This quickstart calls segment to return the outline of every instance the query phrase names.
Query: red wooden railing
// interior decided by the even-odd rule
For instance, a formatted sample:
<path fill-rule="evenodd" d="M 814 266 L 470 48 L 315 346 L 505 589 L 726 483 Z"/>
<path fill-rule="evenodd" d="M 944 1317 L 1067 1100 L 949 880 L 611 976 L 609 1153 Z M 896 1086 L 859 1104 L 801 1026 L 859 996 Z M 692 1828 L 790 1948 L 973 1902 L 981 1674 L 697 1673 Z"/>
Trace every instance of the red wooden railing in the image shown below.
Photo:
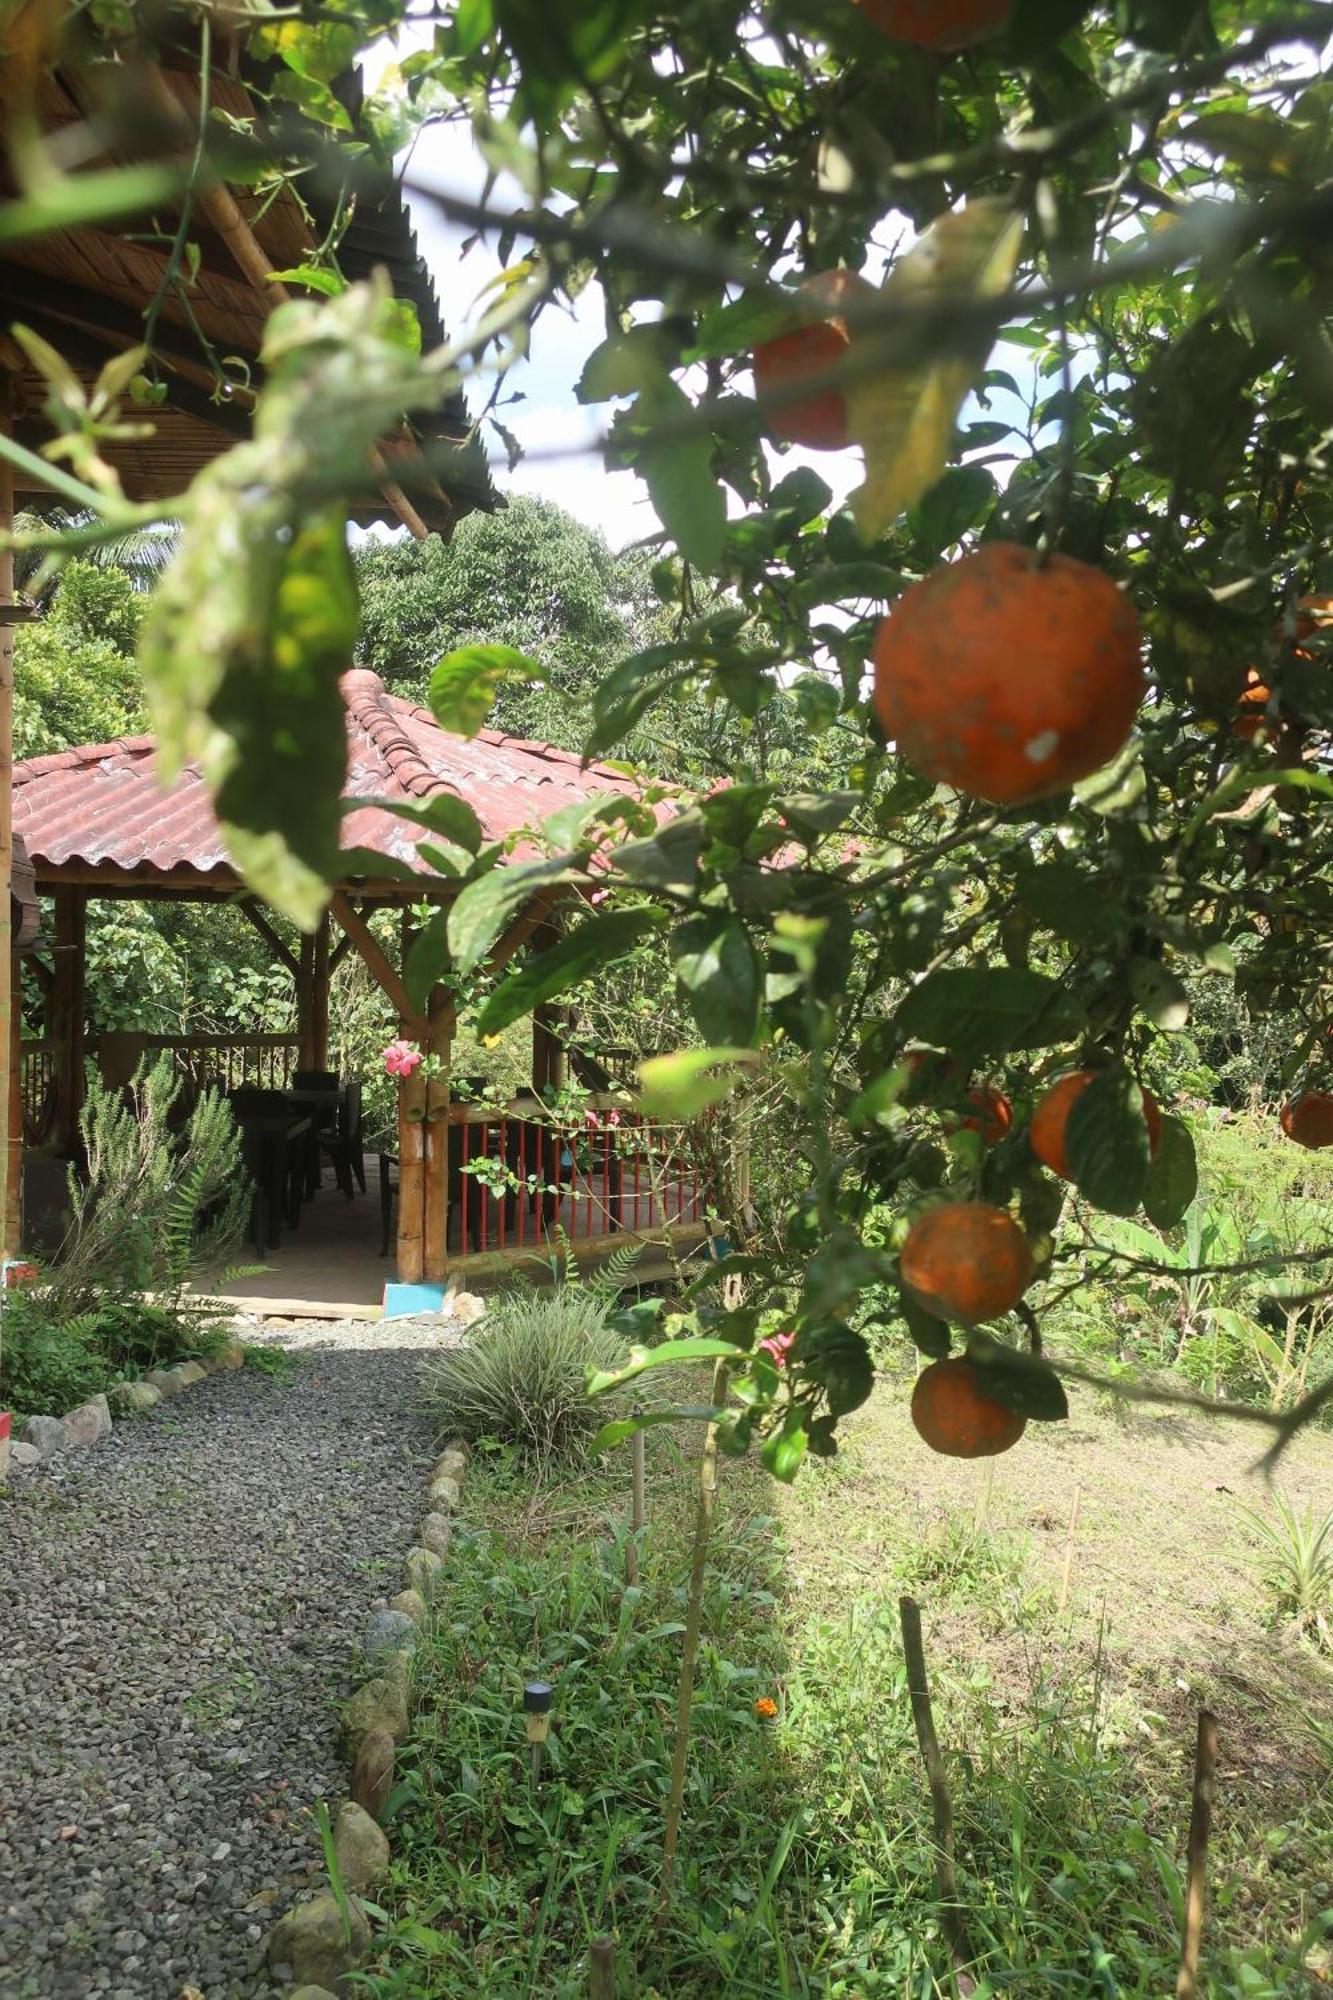
<path fill-rule="evenodd" d="M 575 1111 L 564 1112 L 520 1099 L 498 1108 L 457 1102 L 450 1107 L 449 1186 L 451 1248 L 457 1255 L 545 1247 L 559 1232 L 575 1247 L 628 1232 L 644 1235 L 706 1223 L 711 1199 L 709 1158 L 703 1126 L 659 1123 L 610 1096 L 597 1096 Z"/>

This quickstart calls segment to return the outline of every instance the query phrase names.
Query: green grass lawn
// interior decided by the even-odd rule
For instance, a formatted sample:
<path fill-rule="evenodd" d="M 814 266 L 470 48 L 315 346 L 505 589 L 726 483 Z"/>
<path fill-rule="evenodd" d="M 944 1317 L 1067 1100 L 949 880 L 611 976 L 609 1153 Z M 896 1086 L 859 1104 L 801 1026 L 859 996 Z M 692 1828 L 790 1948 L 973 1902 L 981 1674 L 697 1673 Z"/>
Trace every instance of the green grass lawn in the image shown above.
<path fill-rule="evenodd" d="M 621 1996 L 927 1996 L 951 1991 L 934 1885 L 929 1809 L 905 1689 L 896 1601 L 905 1589 L 921 1601 L 939 1725 L 955 1793 L 961 1894 L 979 1994 L 1161 1996 L 1173 1991 L 1194 1720 L 1203 1701 L 1219 1713 L 1222 1743 L 1206 1952 L 1207 1994 L 1258 1999 L 1314 1993 L 1333 1957 L 1333 1671 L 1266 1629 L 1241 1509 L 1253 1440 L 1179 1419 L 1119 1422 L 1082 1396 L 1069 1426 L 1036 1428 L 993 1470 L 934 1459 L 910 1432 L 902 1386 L 887 1383 L 854 1420 L 840 1459 L 778 1489 L 750 1464 L 725 1463 L 707 1589 L 687 1810 L 675 1899 L 659 1909 L 660 1852 L 688 1567 L 697 1439 L 649 1433 L 649 1524 L 638 1589 L 624 1587 L 628 1460 L 541 1489 L 504 1453 L 475 1459 L 445 1594 L 418 1664 L 418 1718 L 401 1767 L 380 1947 L 364 1983 L 383 2000 L 585 1996 L 589 1937 L 615 1932 Z M 557 1683 L 546 1780 L 529 1793 L 520 1684 L 537 1672 Z M 1302 1439 L 1286 1477 L 1297 1501 L 1333 1507 L 1333 1441 Z M 1082 1489 L 1067 1611 L 1057 1609 L 1074 1488 Z M 778 1704 L 772 1722 L 755 1713 L 761 1696 Z"/>

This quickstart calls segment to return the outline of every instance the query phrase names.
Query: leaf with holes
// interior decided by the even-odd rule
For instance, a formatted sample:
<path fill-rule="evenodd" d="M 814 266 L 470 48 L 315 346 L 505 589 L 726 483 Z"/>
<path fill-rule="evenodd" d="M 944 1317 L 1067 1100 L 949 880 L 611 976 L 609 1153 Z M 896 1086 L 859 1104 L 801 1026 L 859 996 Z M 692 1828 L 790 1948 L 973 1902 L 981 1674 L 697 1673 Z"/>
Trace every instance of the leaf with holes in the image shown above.
<path fill-rule="evenodd" d="M 571 866 L 566 857 L 556 857 L 548 860 L 497 867 L 466 886 L 449 909 L 447 924 L 448 941 L 458 973 L 463 977 L 475 970 L 510 923 L 539 892 L 583 879 L 581 871 Z"/>

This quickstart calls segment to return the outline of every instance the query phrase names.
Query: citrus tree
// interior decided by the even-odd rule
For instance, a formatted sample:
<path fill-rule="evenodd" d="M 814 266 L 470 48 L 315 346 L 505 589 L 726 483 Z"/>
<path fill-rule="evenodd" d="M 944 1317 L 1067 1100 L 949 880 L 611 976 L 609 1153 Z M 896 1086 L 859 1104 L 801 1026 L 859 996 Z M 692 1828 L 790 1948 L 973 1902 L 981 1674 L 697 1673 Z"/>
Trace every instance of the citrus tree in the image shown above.
<path fill-rule="evenodd" d="M 485 1003 L 491 1027 L 660 936 L 698 1043 L 644 1065 L 645 1103 L 680 1118 L 777 1081 L 799 1194 L 759 1219 L 738 1188 L 727 1219 L 731 1248 L 671 1339 L 635 1362 L 714 1357 L 732 1393 L 717 1439 L 789 1478 L 872 1386 L 868 1317 L 927 1355 L 915 1414 L 941 1450 L 992 1452 L 1065 1409 L 1059 1358 L 1040 1353 L 1045 1304 L 1126 1257 L 1098 1233 L 1102 1215 L 1178 1222 L 1196 1185 L 1189 1128 L 1150 1092 L 1160 1041 L 1183 1028 L 1200 974 L 1230 984 L 1237 1008 L 1294 1018 L 1285 1127 L 1294 1144 L 1330 1143 L 1330 826 L 1333 194 L 1328 7 L 1266 0 L 685 0 L 598 0 L 576 7 L 468 0 L 430 15 L 354 114 L 330 86 L 360 46 L 403 26 L 402 0 L 336 0 L 332 6 L 228 10 L 264 114 L 248 138 L 250 178 L 337 177 L 345 202 L 428 121 L 458 120 L 522 196 L 430 194 L 450 219 L 493 234 L 507 268 L 445 350 L 420 355 L 382 289 L 340 283 L 336 229 L 272 320 L 255 433 L 164 509 L 183 529 L 141 640 L 147 695 L 169 756 L 201 755 L 254 887 L 309 924 L 335 867 L 341 727 L 332 681 L 356 645 L 357 603 L 338 503 L 384 427 L 466 381 L 479 417 L 553 313 L 599 287 L 606 331 L 577 381 L 611 463 L 640 476 L 660 522 L 653 573 L 667 634 L 599 675 L 587 751 L 610 757 L 687 701 L 729 718 L 729 782 L 559 816 L 542 859 L 513 866 L 462 842 L 458 894 L 437 922 L 436 956 L 464 991 L 509 916 L 536 888 L 615 889 L 632 910 L 597 908 Z M 123 66 L 146 34 L 199 48 L 204 9 L 162 17 L 103 0 L 76 17 L 72 59 Z M 431 682 L 441 721 L 476 729 L 501 679 L 533 672 L 519 651 L 462 647 Z M 30 176 L 0 230 L 57 228 L 78 209 L 79 176 Z M 779 713 L 817 746 L 816 779 L 795 791 L 751 752 Z M 142 519 L 107 482 L 64 478 L 65 499 L 92 511 L 82 547 Z M 116 402 L 64 411 L 52 400 L 87 462 Z M 290 726 L 280 771 L 256 691 L 277 688 Z M 1276 1446 L 1329 1395 L 1327 1384 L 1281 1421 Z M 139 364 L 151 421 L 152 352 Z"/>

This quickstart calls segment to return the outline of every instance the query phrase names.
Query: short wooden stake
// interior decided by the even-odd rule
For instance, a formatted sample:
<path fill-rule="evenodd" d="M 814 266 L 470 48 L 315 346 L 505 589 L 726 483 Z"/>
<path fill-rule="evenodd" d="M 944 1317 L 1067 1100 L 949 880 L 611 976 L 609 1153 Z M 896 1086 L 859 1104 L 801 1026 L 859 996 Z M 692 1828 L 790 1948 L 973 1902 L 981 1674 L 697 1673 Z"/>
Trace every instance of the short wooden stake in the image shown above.
<path fill-rule="evenodd" d="M 616 1987 L 615 1942 L 612 1937 L 603 1935 L 591 1940 L 589 1951 L 589 1990 L 590 2000 L 615 2000 Z"/>
<path fill-rule="evenodd" d="M 909 1693 L 916 1732 L 931 1793 L 935 1840 L 936 1885 L 942 1906 L 942 1918 L 956 1970 L 961 1972 L 970 1958 L 959 1900 L 954 1857 L 952 1801 L 945 1764 L 935 1728 L 924 1653 L 920 1609 L 913 1598 L 900 1597 L 900 1618 Z M 974 1990 L 969 1981 L 967 1991 Z"/>
<path fill-rule="evenodd" d="M 1057 1615 L 1063 1615 L 1067 1607 L 1071 1581 L 1076 1535 L 1080 1512 L 1082 1487 L 1080 1482 L 1075 1488 L 1066 1537 Z"/>
<path fill-rule="evenodd" d="M 639 1537 L 645 1523 L 646 1509 L 646 1495 L 645 1434 L 639 1430 L 631 1441 L 632 1495 L 631 1535 L 626 1550 L 626 1574 L 628 1585 L 637 1585 L 639 1570 Z"/>
<path fill-rule="evenodd" d="M 1206 1862 L 1214 1798 L 1218 1734 L 1216 1717 L 1207 1710 L 1199 1711 L 1191 1819 L 1188 1839 L 1186 1892 L 1181 1957 L 1175 1990 L 1176 2000 L 1195 2000 L 1206 1901 Z"/>

